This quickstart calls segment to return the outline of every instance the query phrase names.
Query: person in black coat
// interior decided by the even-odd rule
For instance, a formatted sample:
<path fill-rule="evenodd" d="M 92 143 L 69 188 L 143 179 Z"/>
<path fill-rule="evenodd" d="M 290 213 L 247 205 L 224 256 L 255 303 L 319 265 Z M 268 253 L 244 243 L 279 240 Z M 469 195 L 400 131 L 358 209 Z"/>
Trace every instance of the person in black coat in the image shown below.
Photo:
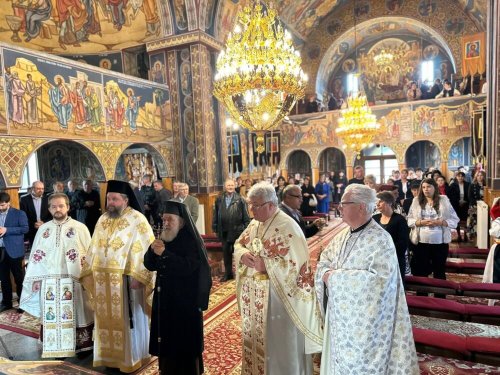
<path fill-rule="evenodd" d="M 29 241 L 31 245 L 39 227 L 53 218 L 48 209 L 48 198 L 44 194 L 44 183 L 40 181 L 35 181 L 32 185 L 31 193 L 21 197 L 20 202 L 20 209 L 25 212 L 28 219 L 29 230 L 25 237 Z M 35 201 L 40 210 L 35 208 Z"/>
<path fill-rule="evenodd" d="M 408 178 L 408 173 L 409 175 L 408 169 L 402 169 L 400 172 L 400 179 L 395 181 L 394 183 L 398 188 L 398 200 L 399 200 L 401 204 L 405 199 L 413 197 L 411 191 L 411 182 Z"/>
<path fill-rule="evenodd" d="M 450 202 L 452 205 L 461 221 L 466 221 L 468 216 L 469 206 L 469 198 L 468 191 L 469 193 L 470 184 L 465 179 L 465 173 L 459 171 L 456 175 L 454 181 L 450 186 L 450 192 L 452 192 L 452 196 L 450 196 Z M 457 228 L 458 238 L 458 242 L 461 242 L 463 240 L 467 240 L 467 235 L 465 230 L 464 234 L 464 238 L 462 240 L 460 225 L 459 221 Z M 453 202 L 451 197 L 454 197 Z"/>
<path fill-rule="evenodd" d="M 71 201 L 71 205 L 76 211 L 76 220 L 86 225 L 91 235 L 93 234 L 97 222 L 101 214 L 100 194 L 97 190 L 93 189 L 93 181 L 89 179 L 84 181 L 83 186 L 83 190 L 77 190 Z"/>
<path fill-rule="evenodd" d="M 225 274 L 220 280 L 224 282 L 234 278 L 232 267 L 233 261 L 234 243 L 250 222 L 247 206 L 245 200 L 240 195 L 235 192 L 235 184 L 233 180 L 229 179 L 225 181 L 225 191 L 216 199 L 214 207 L 212 226 L 213 232 L 216 233 L 223 246 L 223 257 L 225 270 Z"/>
<path fill-rule="evenodd" d="M 395 202 L 395 198 L 393 194 L 387 191 L 384 191 L 377 194 L 378 201 L 377 204 L 377 209 L 379 213 L 374 215 L 373 219 L 387 231 L 391 236 L 394 242 L 396 249 L 397 256 L 400 269 L 400 274 L 403 281 L 404 281 L 406 266 L 406 260 L 405 255 L 408 248 L 409 240 L 409 229 L 406 220 L 402 215 L 398 214 L 393 211 L 393 206 Z"/>
<path fill-rule="evenodd" d="M 315 194 L 315 188 L 311 185 L 310 178 L 306 176 L 303 183 L 302 187 L 300 187 L 302 199 L 300 207 L 300 211 L 303 216 L 309 216 L 313 215 L 314 211 L 316 210 L 316 206 L 310 206 L 311 197 Z M 292 186 L 297 186 L 295 185 L 289 185 Z"/>
<path fill-rule="evenodd" d="M 149 353 L 159 357 L 159 369 L 162 374 L 200 375 L 204 372 L 202 353 L 204 348 L 203 339 L 203 320 L 202 311 L 208 309 L 209 294 L 212 283 L 206 250 L 200 235 L 185 205 L 179 202 L 167 201 L 162 208 L 163 230 L 159 238 L 153 242 L 144 257 L 144 265 L 148 270 L 157 272 L 153 304 Z"/>
<path fill-rule="evenodd" d="M 420 187 L 420 182 L 418 181 L 413 181 L 411 185 L 411 190 L 412 196 L 409 198 L 405 198 L 403 202 L 402 209 L 404 214 L 408 216 L 409 210 L 410 208 L 414 198 L 418 196 L 418 194 Z"/>

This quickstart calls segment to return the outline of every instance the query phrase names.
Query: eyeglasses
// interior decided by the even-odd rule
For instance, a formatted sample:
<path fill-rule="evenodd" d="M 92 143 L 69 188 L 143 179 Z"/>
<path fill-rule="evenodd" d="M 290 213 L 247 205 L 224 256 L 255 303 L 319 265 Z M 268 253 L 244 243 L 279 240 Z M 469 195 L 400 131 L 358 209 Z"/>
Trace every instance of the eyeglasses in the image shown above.
<path fill-rule="evenodd" d="M 300 195 L 286 194 L 289 196 L 294 197 L 298 199 L 301 199 L 302 197 L 302 195 Z"/>
<path fill-rule="evenodd" d="M 257 210 L 269 203 L 271 202 L 267 201 L 260 205 L 254 204 L 251 202 L 249 202 L 249 207 L 250 205 L 251 209 L 253 209 Z"/>
<path fill-rule="evenodd" d="M 338 206 L 339 209 L 343 209 L 345 205 L 356 204 L 360 204 L 361 202 L 346 201 L 344 202 L 341 201 Z"/>

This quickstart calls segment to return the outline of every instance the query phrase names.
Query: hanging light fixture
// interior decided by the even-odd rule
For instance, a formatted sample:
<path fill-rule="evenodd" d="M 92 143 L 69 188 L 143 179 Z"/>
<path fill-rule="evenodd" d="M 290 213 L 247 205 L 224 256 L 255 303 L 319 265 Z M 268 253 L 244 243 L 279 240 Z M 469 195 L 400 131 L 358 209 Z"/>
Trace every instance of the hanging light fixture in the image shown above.
<path fill-rule="evenodd" d="M 355 87 L 353 91 L 347 99 L 347 107 L 341 110 L 341 115 L 338 120 L 338 125 L 335 131 L 339 138 L 344 142 L 343 149 L 349 148 L 356 153 L 359 160 L 361 150 L 371 145 L 374 138 L 381 131 L 380 126 L 376 121 L 376 117 L 369 108 L 367 98 L 358 91 L 359 87 Z M 354 18 L 354 35 L 355 55 L 357 61 L 357 50 L 356 15 Z M 356 8 L 356 0 L 353 7 Z"/>
<path fill-rule="evenodd" d="M 377 123 L 375 115 L 371 111 L 368 105 L 366 96 L 359 94 L 349 96 L 347 100 L 347 107 L 341 111 L 341 116 L 338 120 L 338 126 L 336 130 L 337 135 L 344 141 L 344 148 L 348 148 L 354 151 L 358 154 L 358 159 L 361 150 L 371 145 L 374 138 L 380 131 L 380 124 Z"/>
<path fill-rule="evenodd" d="M 252 0 L 252 7 L 246 6 L 238 15 L 238 21 L 232 33 L 229 34 L 225 49 L 220 52 L 216 65 L 217 70 L 214 81 L 214 94 L 217 99 L 222 102 L 234 121 L 243 127 L 257 134 L 257 150 L 260 154 L 265 150 L 264 141 L 265 132 L 277 125 L 285 118 L 298 100 L 304 96 L 305 86 L 307 82 L 307 76 L 301 68 L 301 58 L 299 52 L 293 47 L 292 38 L 288 31 L 284 30 L 275 10 L 267 5 L 264 7 L 259 0 Z"/>
<path fill-rule="evenodd" d="M 373 57 L 373 59 L 376 65 L 379 66 L 383 67 L 388 65 L 392 63 L 394 58 L 394 55 L 384 49 L 383 49 Z"/>

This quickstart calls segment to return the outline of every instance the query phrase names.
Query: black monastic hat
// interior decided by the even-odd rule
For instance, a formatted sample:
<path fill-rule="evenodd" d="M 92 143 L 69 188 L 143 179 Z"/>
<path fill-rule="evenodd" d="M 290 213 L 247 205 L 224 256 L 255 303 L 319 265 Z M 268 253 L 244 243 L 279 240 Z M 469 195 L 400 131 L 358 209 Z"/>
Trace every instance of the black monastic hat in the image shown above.
<path fill-rule="evenodd" d="M 128 182 L 117 180 L 109 180 L 107 184 L 107 188 L 106 193 L 118 193 L 127 195 L 128 199 L 128 205 L 132 208 L 142 213 L 143 213 L 143 209 L 140 204 L 132 188 Z"/>

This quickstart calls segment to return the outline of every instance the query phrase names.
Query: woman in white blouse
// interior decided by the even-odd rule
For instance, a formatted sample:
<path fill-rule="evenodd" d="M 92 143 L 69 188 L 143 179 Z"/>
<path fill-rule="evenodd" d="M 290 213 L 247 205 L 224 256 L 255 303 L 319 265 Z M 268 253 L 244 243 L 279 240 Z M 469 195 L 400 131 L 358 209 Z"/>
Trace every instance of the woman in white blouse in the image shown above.
<path fill-rule="evenodd" d="M 434 278 L 442 279 L 446 279 L 445 266 L 451 240 L 451 229 L 456 228 L 459 220 L 447 196 L 440 196 L 437 184 L 433 179 L 428 178 L 423 180 L 418 196 L 414 198 L 408 214 L 408 225 L 412 231 L 410 238 L 415 247 L 411 266 L 413 275 L 427 277 L 432 273 Z"/>

